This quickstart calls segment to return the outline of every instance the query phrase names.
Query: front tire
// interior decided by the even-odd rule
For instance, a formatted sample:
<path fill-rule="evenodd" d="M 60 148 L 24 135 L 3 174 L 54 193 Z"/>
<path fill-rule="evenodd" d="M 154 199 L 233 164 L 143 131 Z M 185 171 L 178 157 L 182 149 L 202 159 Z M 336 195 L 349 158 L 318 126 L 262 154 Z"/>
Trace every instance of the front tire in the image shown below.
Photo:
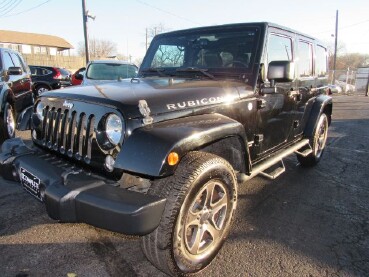
<path fill-rule="evenodd" d="M 7 139 L 16 137 L 15 136 L 15 130 L 16 126 L 15 115 L 12 105 L 7 102 L 4 107 L 3 117 L 1 118 L 0 123 L 0 144 L 1 144 Z"/>
<path fill-rule="evenodd" d="M 215 257 L 227 237 L 236 206 L 237 198 L 237 184 L 235 174 L 230 164 L 220 157 L 208 153 L 196 152 L 191 152 L 183 158 L 174 175 L 154 182 L 148 193 L 167 198 L 166 206 L 160 224 L 152 233 L 141 238 L 141 246 L 147 258 L 159 269 L 170 275 L 181 275 L 197 272 L 206 267 Z"/>
<path fill-rule="evenodd" d="M 320 160 L 324 152 L 325 147 L 328 134 L 328 129 L 329 125 L 327 115 L 324 113 L 322 113 L 319 118 L 316 128 L 314 132 L 314 136 L 311 143 L 312 145 L 312 153 L 305 157 L 298 155 L 297 154 L 298 162 L 299 160 L 301 166 L 306 167 L 310 167 L 316 165 Z"/>

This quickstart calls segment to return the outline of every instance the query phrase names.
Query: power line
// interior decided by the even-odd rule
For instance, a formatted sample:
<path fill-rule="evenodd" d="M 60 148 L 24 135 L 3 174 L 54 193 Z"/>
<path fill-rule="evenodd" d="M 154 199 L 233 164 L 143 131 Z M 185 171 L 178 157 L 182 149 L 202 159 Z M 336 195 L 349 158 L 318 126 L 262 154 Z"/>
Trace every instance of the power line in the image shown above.
<path fill-rule="evenodd" d="M 0 16 L 3 16 L 8 14 L 18 6 L 23 0 L 14 0 L 12 4 L 6 9 L 4 9 L 2 14 L 0 14 Z"/>
<path fill-rule="evenodd" d="M 198 22 L 196 22 L 186 18 L 173 13 L 162 9 L 152 5 L 140 0 L 135 0 L 138 2 L 144 5 L 157 10 L 170 15 L 178 18 L 189 22 L 193 24 L 200 25 L 202 25 Z"/>
<path fill-rule="evenodd" d="M 37 5 L 25 10 L 21 11 L 17 13 L 11 14 L 4 16 L 0 16 L 1 17 L 6 18 L 4 17 L 9 17 L 18 15 L 28 12 L 37 8 L 51 1 L 52 0 L 47 0 Z"/>
<path fill-rule="evenodd" d="M 11 3 L 15 1 L 13 0 L 14 1 L 11 0 L 10 1 L 3 3 L 5 4 L 1 6 L 0 9 L 3 10 L 4 9 L 5 10 L 10 6 L 13 4 Z"/>
<path fill-rule="evenodd" d="M 339 30 L 345 29 L 359 25 L 363 24 L 364 23 L 369 22 L 369 20 L 365 20 L 365 21 L 358 22 L 353 24 L 344 26 L 339 28 Z M 325 33 L 332 32 L 332 29 L 324 31 L 317 33 L 314 34 L 316 35 Z"/>

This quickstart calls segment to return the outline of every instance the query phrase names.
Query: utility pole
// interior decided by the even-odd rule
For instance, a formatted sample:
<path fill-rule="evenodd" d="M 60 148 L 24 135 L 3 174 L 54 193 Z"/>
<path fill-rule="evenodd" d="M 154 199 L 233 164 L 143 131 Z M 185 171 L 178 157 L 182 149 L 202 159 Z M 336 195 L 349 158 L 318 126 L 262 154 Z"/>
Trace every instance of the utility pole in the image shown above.
<path fill-rule="evenodd" d="M 333 73 L 333 77 L 332 84 L 335 84 L 336 74 L 336 67 L 337 51 L 338 34 L 338 10 L 336 10 L 336 16 L 335 33 L 335 41 L 334 54 L 334 58 Z"/>
<path fill-rule="evenodd" d="M 86 66 L 90 59 L 89 56 L 88 38 L 87 27 L 87 17 L 88 15 L 86 11 L 86 7 L 85 0 L 82 0 L 82 8 L 83 22 L 84 32 L 85 46 L 85 50 L 86 64 Z"/>
<path fill-rule="evenodd" d="M 368 69 L 368 80 L 366 82 L 365 92 L 365 96 L 368 96 L 369 92 L 369 67 Z"/>

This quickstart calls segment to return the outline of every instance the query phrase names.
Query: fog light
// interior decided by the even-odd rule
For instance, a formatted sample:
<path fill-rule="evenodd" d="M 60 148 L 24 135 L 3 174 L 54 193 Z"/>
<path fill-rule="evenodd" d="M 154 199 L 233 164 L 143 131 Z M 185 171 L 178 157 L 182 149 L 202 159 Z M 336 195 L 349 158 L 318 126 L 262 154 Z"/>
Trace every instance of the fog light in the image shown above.
<path fill-rule="evenodd" d="M 105 161 L 105 168 L 108 170 L 106 171 L 112 172 L 114 169 L 115 160 L 114 159 L 111 155 L 107 155 L 109 156 L 106 156 Z"/>

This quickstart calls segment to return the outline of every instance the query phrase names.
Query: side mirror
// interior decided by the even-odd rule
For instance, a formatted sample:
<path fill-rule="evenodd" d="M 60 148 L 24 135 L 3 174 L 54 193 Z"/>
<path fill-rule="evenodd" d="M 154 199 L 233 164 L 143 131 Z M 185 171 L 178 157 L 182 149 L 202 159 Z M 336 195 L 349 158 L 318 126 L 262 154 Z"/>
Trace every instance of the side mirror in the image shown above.
<path fill-rule="evenodd" d="M 83 75 L 79 73 L 78 73 L 76 74 L 75 75 L 75 79 L 79 80 L 83 80 Z"/>
<path fill-rule="evenodd" d="M 8 73 L 8 75 L 21 75 L 22 73 L 22 69 L 19 67 L 9 67 L 7 71 Z"/>
<path fill-rule="evenodd" d="M 275 86 L 275 82 L 290 82 L 294 80 L 294 63 L 290 61 L 273 61 L 269 63 L 268 68 L 267 78 L 270 82 L 270 86 L 268 87 L 263 87 L 261 91 L 261 93 L 266 94 L 272 94 L 277 92 L 277 87 Z"/>
<path fill-rule="evenodd" d="M 294 62 L 288 61 L 273 61 L 269 63 L 267 77 L 271 82 L 290 82 L 294 80 L 294 70 L 295 72 Z"/>

